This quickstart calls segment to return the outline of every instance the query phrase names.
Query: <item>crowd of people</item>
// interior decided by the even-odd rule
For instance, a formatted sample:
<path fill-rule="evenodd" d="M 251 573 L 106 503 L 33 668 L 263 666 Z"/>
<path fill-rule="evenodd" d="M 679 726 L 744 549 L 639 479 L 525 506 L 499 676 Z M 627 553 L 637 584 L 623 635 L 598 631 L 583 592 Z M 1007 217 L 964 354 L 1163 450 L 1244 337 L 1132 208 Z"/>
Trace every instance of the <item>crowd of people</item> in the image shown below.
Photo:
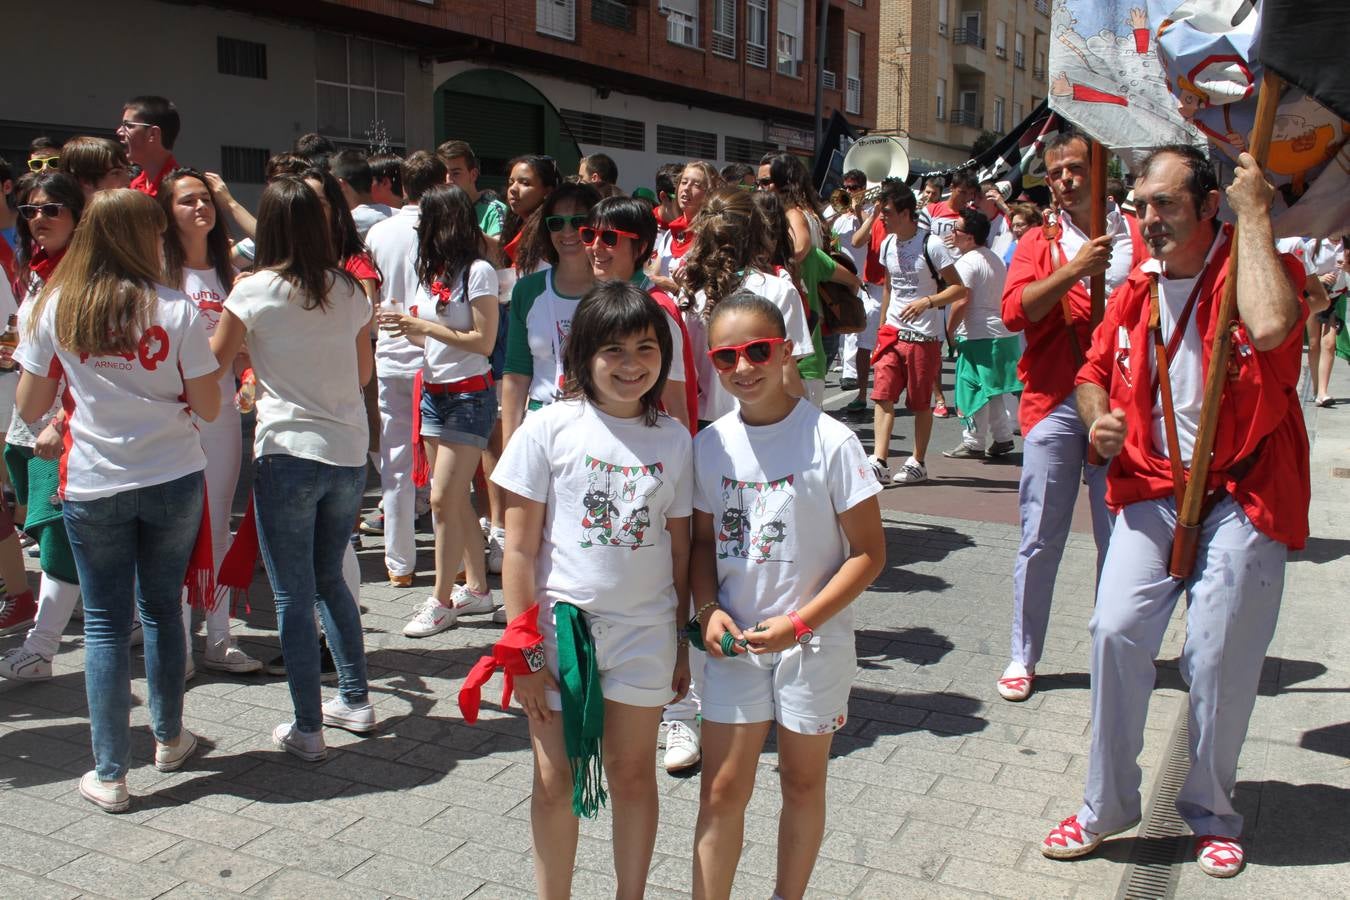
<path fill-rule="evenodd" d="M 694 845 L 695 895 L 724 898 L 732 889 L 757 760 L 775 722 L 782 795 L 776 897 L 802 897 L 823 835 L 831 737 L 846 721 L 855 660 L 851 604 L 885 565 L 879 491 L 928 481 L 934 417 L 961 415 L 962 439 L 943 458 L 998 461 L 1024 439 L 1010 662 L 996 689 L 1010 703 L 1032 695 L 1079 484 L 1087 484 L 1102 587 L 1091 626 L 1093 728 L 1084 806 L 1044 839 L 1045 856 L 1078 857 L 1137 821 L 1143 724 L 1161 633 L 1183 589 L 1192 613 L 1182 669 L 1191 686 L 1192 770 L 1178 800 L 1206 872 L 1227 877 L 1242 868 L 1241 818 L 1230 804 L 1237 758 L 1280 600 L 1284 557 L 1307 537 L 1308 462 L 1298 389 L 1306 313 L 1314 399 L 1323 406 L 1347 289 L 1346 241 L 1273 241 L 1267 182 L 1247 159 L 1225 197 L 1239 224 L 1238 323 L 1192 571 L 1169 578 L 1173 532 L 1201 421 L 1207 335 L 1214 333 L 1234 232 L 1215 219 L 1224 194 L 1203 154 L 1164 146 L 1145 160 L 1131 197 L 1114 185 L 1103 234 L 1091 237 L 1087 139 L 1066 131 L 1044 147 L 1048 204 L 964 172 L 910 186 L 845 171 L 842 190 L 822 205 L 799 158 L 771 152 L 755 167 L 692 161 L 660 168 L 650 189 L 621 192 L 614 160 L 595 153 L 570 177 L 547 155 L 511 159 L 502 196 L 479 188 L 480 162 L 463 140 L 399 157 L 340 150 L 316 134 L 271 159 L 256 214 L 217 175 L 177 164 L 178 110 L 166 98 L 144 95 L 124 104 L 117 139 L 35 140 L 22 178 L 0 160 L 0 311 L 15 339 L 0 346 L 10 504 L 0 504 L 0 634 L 27 633 L 0 663 L 0 677 L 47 680 L 69 618 L 82 615 L 94 768 L 80 780 L 81 795 L 109 812 L 129 809 L 131 645 L 143 643 L 157 769 L 171 772 L 189 761 L 197 740 L 182 724 L 184 684 L 195 675 L 194 616 L 206 622 L 201 665 L 216 672 L 285 674 L 295 714 L 272 732 L 275 746 L 308 762 L 326 758 L 324 727 L 376 731 L 362 636 L 355 539 L 382 534 L 388 584 L 417 589 L 416 522 L 429 513 L 435 537 L 433 576 L 402 633 L 418 640 L 482 615 L 505 627 L 459 694 L 466 722 L 476 720 L 481 686 L 499 669 L 528 718 L 536 768 L 531 813 L 540 896 L 568 896 L 580 817 L 612 808 L 618 895 L 642 896 L 659 819 L 654 752 L 669 772 L 704 766 Z M 281 656 L 264 663 L 231 637 L 231 592 L 247 589 L 260 557 L 274 592 Z M 913 451 L 892 473 L 890 445 L 901 395 L 913 420 Z M 842 295 L 859 307 L 864 324 L 831 334 L 826 308 Z M 825 379 L 837 359 L 849 404 L 825 414 Z M 233 497 L 248 457 L 252 500 L 232 535 Z M 34 547 L 42 569 L 36 596 L 27 589 L 22 548 Z M 361 518 L 367 469 L 379 473 L 380 507 Z M 1092 278 L 1110 293 L 1103 324 L 1093 326 Z M 875 429 L 869 450 L 845 423 L 868 413 Z M 943 343 L 956 360 L 951 395 L 942 393 Z"/>

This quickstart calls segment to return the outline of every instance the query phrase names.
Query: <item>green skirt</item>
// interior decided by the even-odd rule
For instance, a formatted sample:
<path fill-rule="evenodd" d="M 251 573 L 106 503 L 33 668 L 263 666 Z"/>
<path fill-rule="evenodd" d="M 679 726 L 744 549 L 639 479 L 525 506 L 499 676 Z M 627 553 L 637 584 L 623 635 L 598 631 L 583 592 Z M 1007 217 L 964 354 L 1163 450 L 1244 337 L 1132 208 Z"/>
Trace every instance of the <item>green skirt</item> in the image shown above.
<path fill-rule="evenodd" d="M 79 584 L 73 553 L 68 540 L 59 501 L 57 497 L 60 485 L 59 460 L 46 460 L 35 457 L 32 448 L 6 443 L 3 452 L 4 461 L 19 504 L 27 507 L 23 531 L 37 541 L 40 552 L 40 565 L 43 572 L 61 581 L 71 584 Z"/>
<path fill-rule="evenodd" d="M 1021 351 L 1019 338 L 1015 335 L 1010 337 L 967 340 L 959 340 L 955 379 L 956 404 L 969 428 L 973 416 L 993 398 L 1003 394 L 1020 392 L 1023 387 L 1016 373 Z"/>

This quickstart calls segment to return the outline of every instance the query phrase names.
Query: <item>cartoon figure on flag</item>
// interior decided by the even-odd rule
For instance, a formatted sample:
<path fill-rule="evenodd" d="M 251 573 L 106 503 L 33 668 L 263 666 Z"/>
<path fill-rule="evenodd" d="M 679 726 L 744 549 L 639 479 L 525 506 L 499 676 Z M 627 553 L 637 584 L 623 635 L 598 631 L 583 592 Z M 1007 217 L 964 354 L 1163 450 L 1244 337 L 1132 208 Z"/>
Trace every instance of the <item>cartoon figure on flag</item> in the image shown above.
<path fill-rule="evenodd" d="M 1199 137 L 1178 112 L 1153 42 L 1147 10 L 1135 3 L 1076 0 L 1057 0 L 1052 12 L 1054 37 L 1049 54 L 1051 81 L 1049 92 L 1051 107 L 1130 162 L 1147 148 L 1160 143 L 1198 143 Z"/>
<path fill-rule="evenodd" d="M 1159 56 L 1181 113 L 1221 152 L 1220 160 L 1230 172 L 1239 154 L 1247 150 L 1247 140 L 1254 123 L 1256 92 L 1263 70 L 1259 50 L 1266 24 L 1263 3 L 1251 0 L 1150 0 L 1150 19 L 1154 22 Z M 1281 95 L 1265 171 L 1279 192 L 1273 218 L 1276 235 L 1332 236 L 1350 227 L 1350 206 L 1343 199 L 1350 184 L 1350 123 L 1291 83 Z"/>

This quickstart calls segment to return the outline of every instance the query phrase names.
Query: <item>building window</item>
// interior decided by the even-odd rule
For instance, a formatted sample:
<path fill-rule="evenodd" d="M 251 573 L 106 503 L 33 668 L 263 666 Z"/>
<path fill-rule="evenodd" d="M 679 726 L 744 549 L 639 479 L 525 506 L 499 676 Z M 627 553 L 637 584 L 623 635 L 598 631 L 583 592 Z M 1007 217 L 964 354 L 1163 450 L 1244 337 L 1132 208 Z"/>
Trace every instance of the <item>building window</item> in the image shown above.
<path fill-rule="evenodd" d="M 575 40 L 575 0 L 536 0 L 536 32 L 568 40 Z"/>
<path fill-rule="evenodd" d="M 746 58 L 748 63 L 762 68 L 767 67 L 768 49 L 768 0 L 746 0 L 747 19 Z"/>
<path fill-rule="evenodd" d="M 663 0 L 660 6 L 667 18 L 667 39 L 671 43 L 692 48 L 699 48 L 699 0 Z"/>
<path fill-rule="evenodd" d="M 860 115 L 862 111 L 862 96 L 861 63 L 863 37 L 861 33 L 850 29 L 847 33 L 846 54 L 846 82 L 845 109 L 848 114 Z"/>
<path fill-rule="evenodd" d="M 736 0 L 713 0 L 713 25 L 711 43 L 711 49 L 714 54 L 732 59 L 736 58 Z"/>
<path fill-rule="evenodd" d="M 637 151 L 645 151 L 645 124 L 641 121 L 575 110 L 560 109 L 559 113 L 578 143 L 590 144 Z"/>
<path fill-rule="evenodd" d="M 777 152 L 777 145 L 760 141 L 745 139 L 727 135 L 724 139 L 724 153 L 723 158 L 729 163 L 745 163 L 757 166 L 765 154 Z"/>
<path fill-rule="evenodd" d="M 996 35 L 995 46 L 996 56 L 1000 59 L 1007 59 L 1007 24 L 1001 20 L 996 23 Z"/>
<path fill-rule="evenodd" d="M 321 32 L 316 35 L 317 132 L 339 140 L 365 143 L 373 152 L 405 144 L 404 54 L 399 48 L 359 38 Z"/>
<path fill-rule="evenodd" d="M 947 84 L 946 79 L 940 78 L 936 80 L 936 114 L 935 118 L 940 121 L 946 118 L 946 88 Z"/>
<path fill-rule="evenodd" d="M 1025 70 L 1025 46 L 1024 35 L 1019 32 L 1014 34 L 1014 64 L 1016 69 Z"/>
<path fill-rule="evenodd" d="M 1014 102 L 1013 107 L 1013 125 L 1015 126 L 1020 125 L 1025 117 L 1023 104 L 1019 102 Z"/>
<path fill-rule="evenodd" d="M 592 0 L 591 9 L 591 21 L 631 32 L 635 31 L 635 14 L 633 6 L 623 0 Z"/>
<path fill-rule="evenodd" d="M 717 148 L 717 134 L 681 128 L 657 124 L 657 153 L 691 159 L 699 159 L 712 160 L 716 158 Z"/>
<path fill-rule="evenodd" d="M 1035 79 L 1043 81 L 1046 79 L 1046 65 L 1045 54 L 1042 52 L 1037 52 L 1035 60 L 1035 64 L 1033 70 L 1033 75 Z"/>
<path fill-rule="evenodd" d="M 230 146 L 221 146 L 221 177 L 228 183 L 264 184 L 265 180 L 265 171 L 270 152 L 267 148 L 254 148 Z"/>
<path fill-rule="evenodd" d="M 948 0 L 937 0 L 937 29 L 939 35 L 946 35 L 949 29 L 948 18 Z"/>
<path fill-rule="evenodd" d="M 801 9 L 796 0 L 779 0 L 777 12 L 777 70 L 779 74 L 798 77 L 801 57 L 801 22 L 800 17 Z"/>
<path fill-rule="evenodd" d="M 1005 129 L 1005 98 L 996 96 L 994 101 L 992 131 L 1003 133 Z"/>
<path fill-rule="evenodd" d="M 267 69 L 266 44 L 218 36 L 217 40 L 218 62 L 218 72 L 221 74 L 262 79 L 267 79 Z"/>

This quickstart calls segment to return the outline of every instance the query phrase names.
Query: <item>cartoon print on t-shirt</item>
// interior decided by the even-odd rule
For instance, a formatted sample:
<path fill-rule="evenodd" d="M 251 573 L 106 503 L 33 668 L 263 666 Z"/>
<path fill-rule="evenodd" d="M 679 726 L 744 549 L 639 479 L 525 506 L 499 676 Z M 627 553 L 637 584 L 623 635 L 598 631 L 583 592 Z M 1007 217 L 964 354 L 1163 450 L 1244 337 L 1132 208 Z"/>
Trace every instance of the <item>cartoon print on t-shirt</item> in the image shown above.
<path fill-rule="evenodd" d="M 214 332 L 218 324 L 224 309 L 224 298 L 208 287 L 204 287 L 201 291 L 193 291 L 189 295 L 197 306 L 206 324 L 208 333 Z"/>
<path fill-rule="evenodd" d="M 794 476 L 767 482 L 742 481 L 723 476 L 722 481 L 723 512 L 718 537 L 718 558 L 745 558 L 759 565 L 769 562 L 791 562 L 782 556 L 788 534 L 788 513 L 796 497 L 792 485 Z"/>
<path fill-rule="evenodd" d="M 583 503 L 581 547 L 608 546 L 635 550 L 653 543 L 643 543 L 651 522 L 649 500 L 663 484 L 660 474 L 664 467 L 661 461 L 645 465 L 622 466 L 588 456 L 585 463 L 591 470 Z"/>

